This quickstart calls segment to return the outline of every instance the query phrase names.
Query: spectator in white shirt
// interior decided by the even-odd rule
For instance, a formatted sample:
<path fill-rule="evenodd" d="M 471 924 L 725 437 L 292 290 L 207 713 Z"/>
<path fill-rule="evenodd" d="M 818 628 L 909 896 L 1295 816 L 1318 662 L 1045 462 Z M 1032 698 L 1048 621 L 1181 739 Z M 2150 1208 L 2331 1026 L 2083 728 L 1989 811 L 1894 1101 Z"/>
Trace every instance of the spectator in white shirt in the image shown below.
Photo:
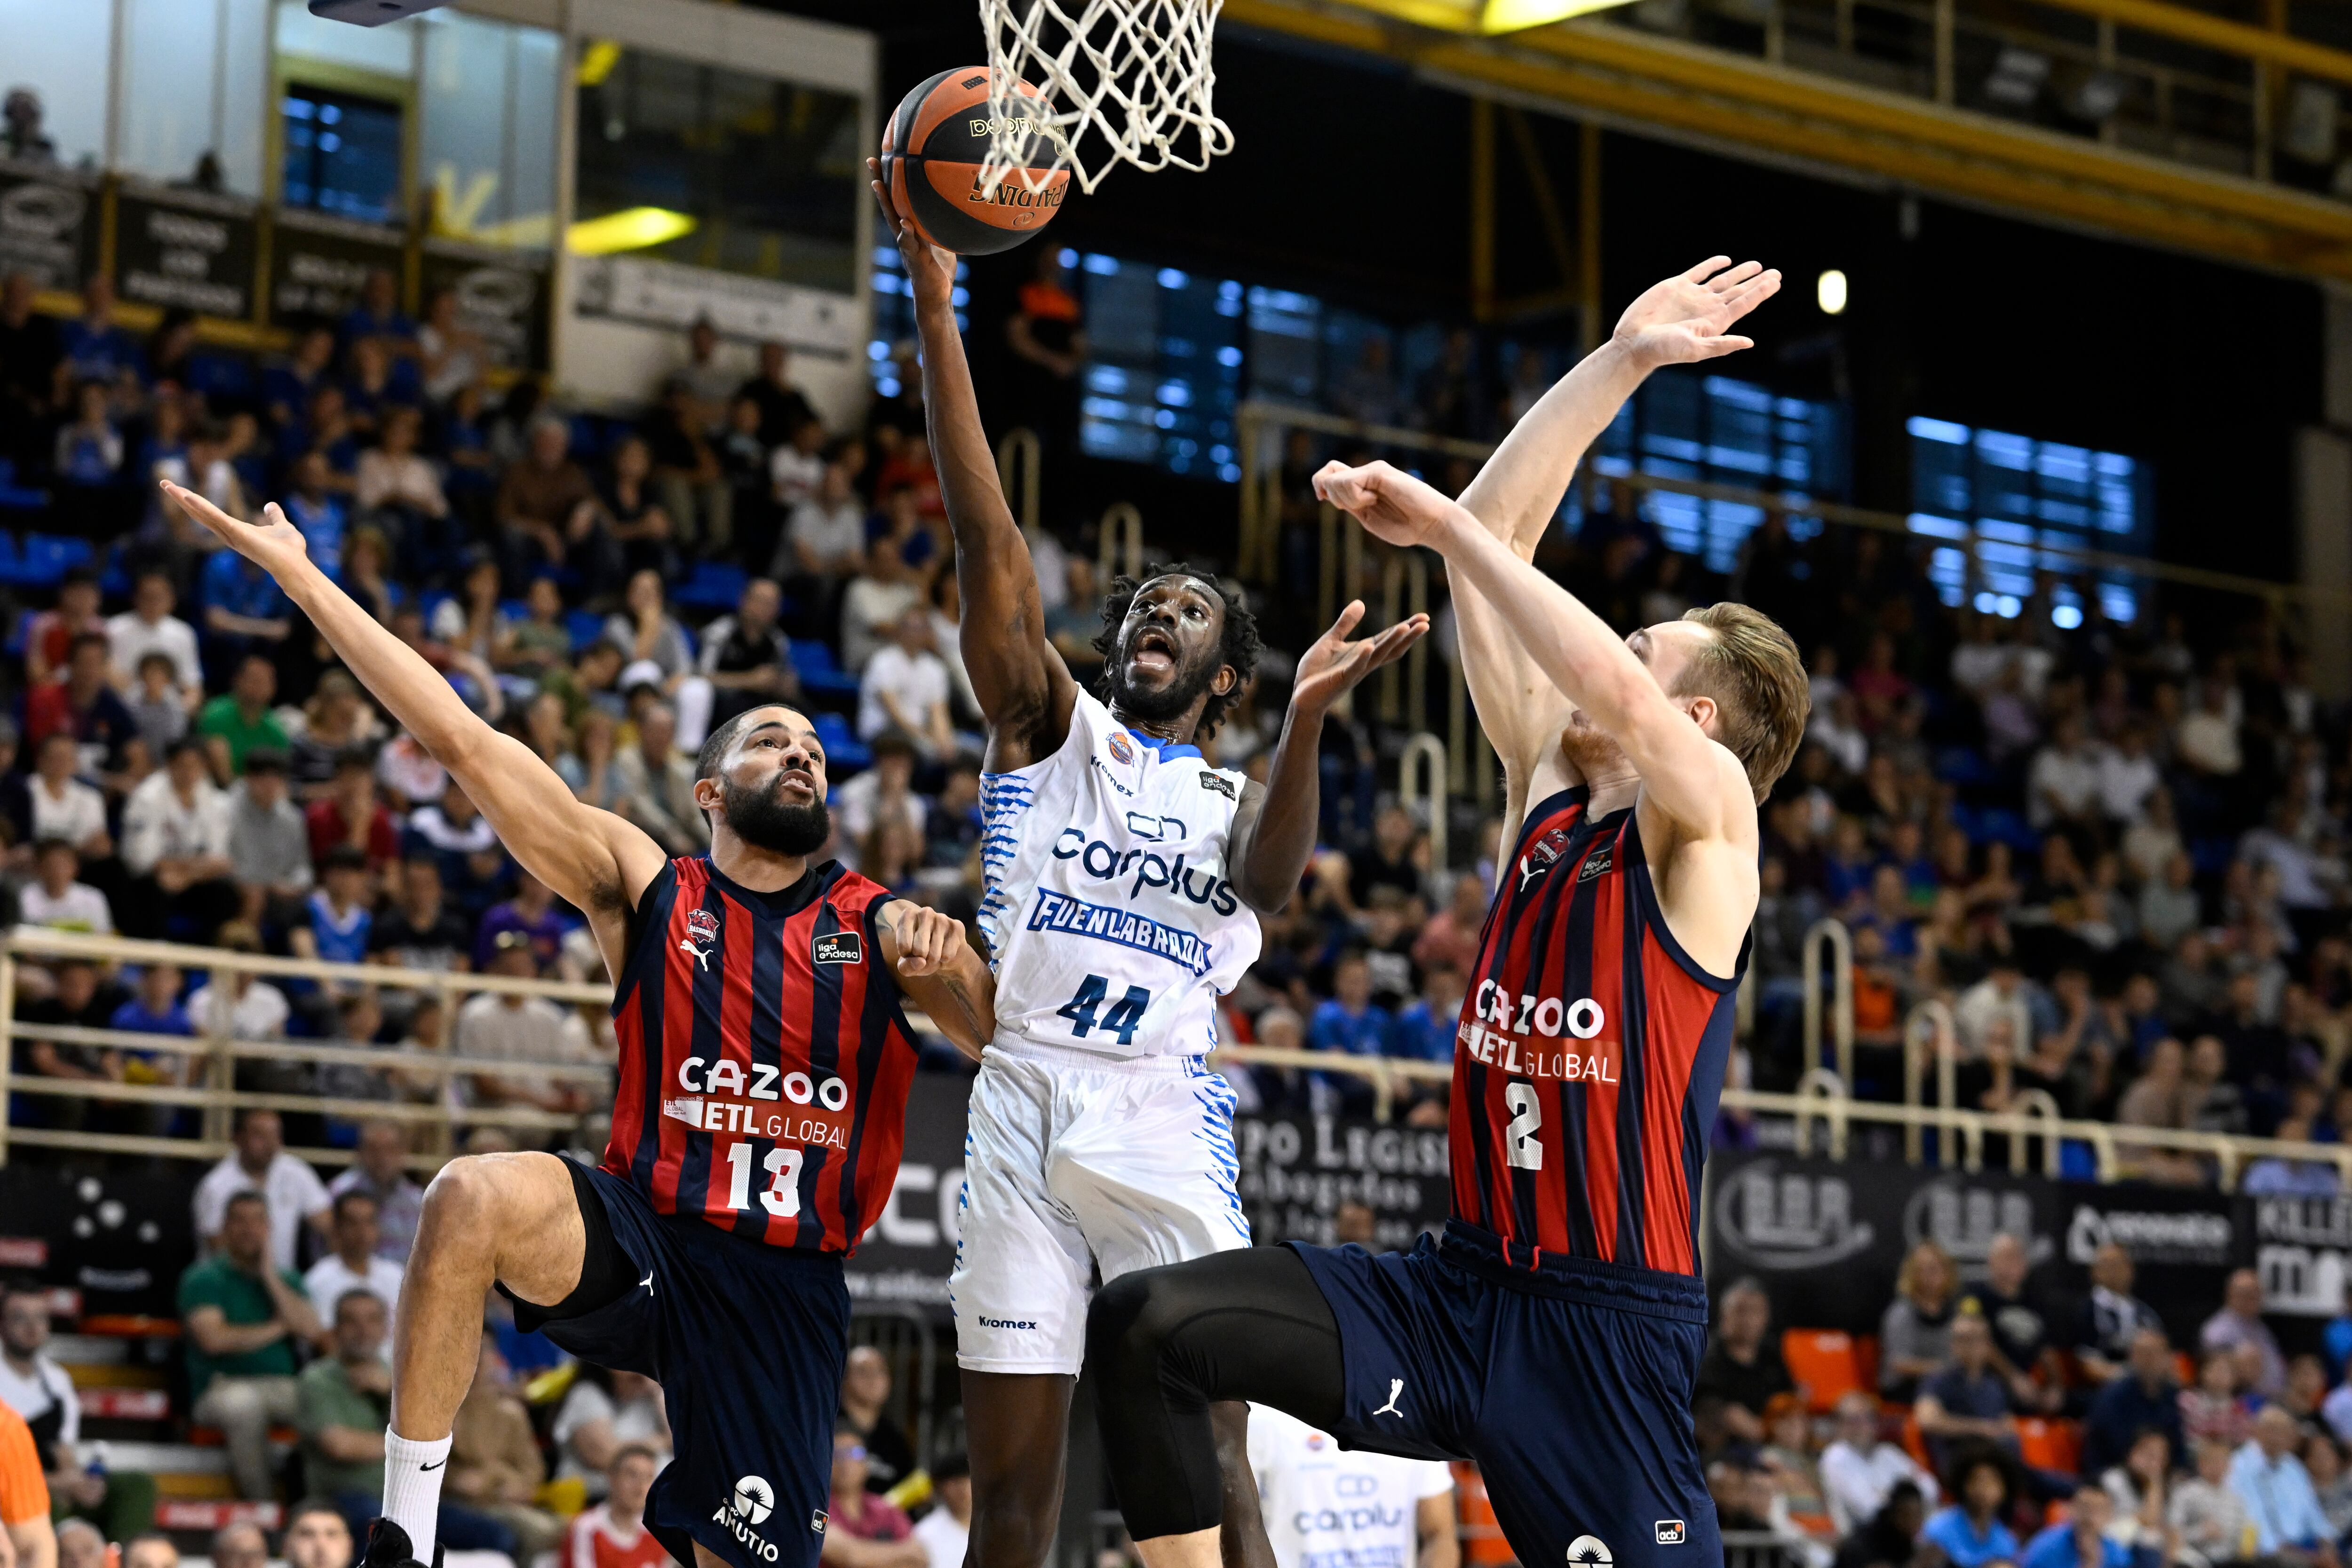
<path fill-rule="evenodd" d="M 142 1526 L 153 1511 L 154 1479 L 146 1474 L 89 1468 L 79 1443 L 79 1396 L 68 1374 L 48 1351 L 51 1306 L 45 1288 L 28 1284 L 0 1289 L 0 1400 L 33 1428 L 47 1485 L 57 1504 L 97 1519 L 125 1536 Z"/>
<path fill-rule="evenodd" d="M 1843 1396 L 1837 1405 L 1837 1436 L 1821 1456 L 1820 1470 L 1832 1517 L 1843 1536 L 1875 1517 L 1895 1483 L 1908 1479 L 1917 1486 L 1931 1511 L 1940 1494 L 1937 1479 L 1902 1448 L 1881 1437 L 1877 1401 L 1867 1394 L 1856 1390 Z"/>
<path fill-rule="evenodd" d="M 454 1051 L 458 1058 L 556 1064 L 588 1064 L 599 1061 L 579 1013 L 541 998 L 486 991 L 468 999 L 458 1011 L 454 1032 Z M 590 1085 L 582 1080 L 477 1071 L 467 1080 L 467 1095 L 473 1104 L 488 1106 L 521 1105 L 566 1115 L 580 1113 L 591 1103 Z M 538 974 L 530 933 L 518 928 L 498 933 L 488 973 L 530 978 Z"/>
<path fill-rule="evenodd" d="M 404 1270 L 402 1265 L 379 1255 L 379 1210 L 376 1199 L 367 1191 L 348 1188 L 331 1199 L 332 1251 L 312 1265 L 304 1277 L 305 1293 L 323 1319 L 331 1321 L 341 1296 L 352 1290 L 367 1290 L 382 1299 L 388 1307 L 396 1303 Z"/>
<path fill-rule="evenodd" d="M 908 608 L 920 603 L 922 595 L 916 573 L 907 564 L 895 535 L 877 541 L 866 552 L 862 572 L 846 585 L 842 600 L 839 640 L 842 668 L 852 673 L 862 673 L 866 663 L 887 640 L 888 630 Z M 911 491 L 902 490 L 893 497 L 892 507 L 904 512 L 910 527 L 913 519 Z"/>
<path fill-rule="evenodd" d="M 362 514 L 391 508 L 434 520 L 446 517 L 449 508 L 437 467 L 416 451 L 422 428 L 421 413 L 411 405 L 396 405 L 387 413 L 378 445 L 361 453 L 355 474 L 355 505 Z"/>
<path fill-rule="evenodd" d="M 1851 693 L 1841 693 L 1827 710 L 1816 710 L 1808 729 L 1807 739 L 1824 747 L 1846 774 L 1859 775 L 1868 759 L 1868 741 L 1859 727 L 1855 702 Z"/>
<path fill-rule="evenodd" d="M 196 634 L 191 624 L 174 615 L 175 597 L 171 577 L 161 571 L 143 572 L 135 583 L 131 610 L 110 618 L 105 624 L 113 683 L 127 695 L 134 686 L 140 664 L 150 653 L 160 653 L 171 659 L 175 686 L 192 711 L 203 699 L 203 677 Z"/>
<path fill-rule="evenodd" d="M 2093 821 L 2099 806 L 2100 766 L 2098 754 L 2085 742 L 2081 717 L 2070 714 L 2057 720 L 2049 741 L 2035 754 L 2028 778 L 2028 817 L 2032 826 L 2041 832 L 2063 824 Z"/>
<path fill-rule="evenodd" d="M 273 984 L 241 969 L 215 968 L 210 979 L 189 995 L 184 1009 L 198 1034 L 243 1040 L 282 1040 L 291 1010 L 286 993 Z M 257 929 L 244 921 L 226 924 L 215 936 L 215 945 L 228 950 L 259 954 L 262 946 Z M 247 1063 L 247 1070 L 267 1065 L 294 1067 L 307 1073 L 307 1063 Z"/>
<path fill-rule="evenodd" d="M 296 1269 L 298 1227 L 306 1222 L 323 1237 L 331 1226 L 330 1200 L 323 1184 L 307 1164 L 284 1151 L 280 1120 L 274 1110 L 255 1109 L 245 1112 L 237 1124 L 233 1152 L 207 1172 L 194 1193 L 193 1210 L 197 1238 L 207 1249 L 215 1246 L 230 1199 L 240 1192 L 256 1191 L 265 1196 L 269 1218 L 271 1262 L 288 1271 Z"/>
<path fill-rule="evenodd" d="M 60 838 L 42 839 L 36 847 L 36 881 L 24 886 L 18 894 L 18 915 L 22 924 L 51 929 L 108 935 L 115 929 L 107 896 L 98 889 L 78 880 L 81 859 L 73 843 Z"/>
<path fill-rule="evenodd" d="M 2162 786 L 2161 768 L 2149 752 L 2149 737 L 2144 725 L 2136 721 L 2124 726 L 2115 745 L 2103 750 L 2099 758 L 2097 791 L 2100 808 L 2111 821 L 2124 824 L 2137 820 L 2149 800 Z"/>
<path fill-rule="evenodd" d="M 871 741 L 890 728 L 904 732 L 927 758 L 940 760 L 953 753 L 954 737 L 949 708 L 950 680 L 947 666 L 933 649 L 933 635 L 929 610 L 918 604 L 903 611 L 892 630 L 892 641 L 877 650 L 862 672 L 858 727 L 860 737 Z"/>
<path fill-rule="evenodd" d="M 887 729 L 872 742 L 873 766 L 830 791 L 830 807 L 837 827 L 836 844 L 839 858 L 847 869 L 857 870 L 857 850 L 866 843 L 878 822 L 888 820 L 899 821 L 919 841 L 924 833 L 928 814 L 925 800 L 910 787 L 917 755 L 912 742 L 902 733 Z"/>
<path fill-rule="evenodd" d="M 772 567 L 771 575 L 782 580 L 806 578 L 830 582 L 855 575 L 863 566 L 866 550 L 866 510 L 853 486 L 854 476 L 838 454 L 826 465 L 815 491 L 791 510 L 783 538 Z"/>
<path fill-rule="evenodd" d="M 968 1458 L 961 1453 L 950 1453 L 930 1468 L 937 1506 L 915 1525 L 912 1539 L 925 1548 L 931 1568 L 961 1568 L 967 1552 L 972 1508 L 972 1498 Z"/>
<path fill-rule="evenodd" d="M 240 910 L 243 897 L 233 878 L 228 798 L 210 781 L 204 745 L 194 737 L 186 737 L 173 747 L 164 768 L 143 780 L 131 792 L 123 813 L 122 862 L 137 882 L 135 896 L 119 913 L 134 936 L 161 936 L 173 915 L 187 918 L 201 941 Z"/>
<path fill-rule="evenodd" d="M 2217 674 L 2200 683 L 2198 706 L 2180 720 L 2174 734 L 2178 760 L 2197 771 L 2216 778 L 2234 777 L 2243 766 L 2235 689 Z"/>
<path fill-rule="evenodd" d="M 787 441 L 776 446 L 769 460 L 772 497 L 779 512 L 788 516 L 815 495 L 824 479 L 827 464 L 821 453 L 828 436 L 821 421 L 803 421 Z"/>
<path fill-rule="evenodd" d="M 76 777 L 80 762 L 79 745 L 71 733 L 60 730 L 45 737 L 38 749 L 36 775 L 27 784 L 31 837 L 36 842 L 61 838 L 92 859 L 113 853 L 113 842 L 108 832 L 104 798 L 98 789 Z"/>

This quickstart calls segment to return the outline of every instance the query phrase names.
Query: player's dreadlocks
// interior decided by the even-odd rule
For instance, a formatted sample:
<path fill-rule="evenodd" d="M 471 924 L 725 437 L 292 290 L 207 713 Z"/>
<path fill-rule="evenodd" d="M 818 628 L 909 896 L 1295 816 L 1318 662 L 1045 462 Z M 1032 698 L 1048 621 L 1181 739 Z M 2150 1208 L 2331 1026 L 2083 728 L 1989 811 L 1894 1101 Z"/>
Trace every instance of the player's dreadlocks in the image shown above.
<path fill-rule="evenodd" d="M 1229 694 L 1209 695 L 1196 728 L 1196 739 L 1204 740 L 1213 736 L 1252 677 L 1263 645 L 1255 618 L 1237 585 L 1181 562 L 1148 563 L 1141 580 L 1122 574 L 1114 578 L 1101 606 L 1102 626 L 1091 644 L 1104 659 L 1103 673 L 1096 684 L 1095 694 L 1108 701 L 1112 696 L 1119 632 L 1135 596 L 1143 583 L 1169 575 L 1187 576 L 1213 587 L 1221 599 L 1224 612 L 1218 656 L 1221 664 L 1233 667 L 1238 678 Z"/>

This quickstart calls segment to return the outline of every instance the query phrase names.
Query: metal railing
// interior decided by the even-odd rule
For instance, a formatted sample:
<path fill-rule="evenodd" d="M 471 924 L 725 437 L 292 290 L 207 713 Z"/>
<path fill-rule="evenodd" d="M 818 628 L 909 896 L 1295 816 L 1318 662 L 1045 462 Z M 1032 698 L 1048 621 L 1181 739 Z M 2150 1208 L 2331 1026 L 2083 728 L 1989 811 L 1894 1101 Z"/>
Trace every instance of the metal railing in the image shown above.
<path fill-rule="evenodd" d="M 1809 1070 L 1822 1067 L 1823 1006 L 1820 952 L 1825 946 L 1832 956 L 1831 994 L 1828 1017 L 1837 1061 L 1836 1071 L 1841 1083 L 1854 1083 L 1854 1056 L 1852 938 L 1845 924 L 1832 917 L 1817 921 L 1806 933 L 1801 950 L 1802 1018 L 1803 1061 Z"/>
<path fill-rule="evenodd" d="M 459 1002 L 483 993 L 534 997 L 562 1005 L 610 1005 L 609 986 L 320 961 L 18 926 L 0 939 L 0 1165 L 14 1145 L 129 1155 L 216 1158 L 229 1152 L 233 1115 L 246 1108 L 309 1113 L 357 1120 L 390 1121 L 426 1128 L 428 1147 L 410 1156 L 416 1169 L 434 1169 L 448 1156 L 455 1130 L 486 1125 L 545 1134 L 576 1129 L 583 1117 L 527 1107 L 457 1103 L 452 1081 L 478 1075 L 609 1086 L 613 1065 L 459 1056 L 452 1050 Z M 439 1002 L 440 1032 L 431 1050 L 239 1039 L 228 1032 L 229 1009 L 209 1009 L 209 1032 L 182 1036 L 20 1021 L 16 1012 L 22 963 L 68 958 L 131 965 L 168 964 L 222 981 L 230 976 L 292 977 L 328 985 L 419 992 Z M 194 1110 L 201 1113 L 202 1133 L 194 1138 L 8 1125 L 5 1108 L 12 1095 Z M 238 1089 L 236 1070 L 240 1061 L 350 1067 L 373 1074 L 396 1074 L 430 1094 L 430 1102 Z M 61 1078 L 15 1071 L 12 1061 L 19 1040 L 177 1059 L 171 1083 L 142 1083 Z M 290 1152 L 321 1164 L 349 1163 L 351 1150 L 303 1147 Z"/>
<path fill-rule="evenodd" d="M 245 1108 L 292 1111 L 425 1126 L 434 1146 L 411 1155 L 413 1167 L 431 1171 L 448 1156 L 451 1132 L 468 1125 L 560 1133 L 579 1127 L 582 1117 L 530 1108 L 456 1104 L 448 1091 L 453 1079 L 478 1075 L 526 1077 L 543 1082 L 609 1084 L 613 1065 L 458 1056 L 451 1048 L 458 998 L 485 993 L 536 997 L 565 1006 L 609 1005 L 607 986 L 318 961 L 19 926 L 0 937 L 0 1106 L 14 1095 L 192 1108 L 204 1113 L 203 1134 L 189 1138 L 9 1126 L 0 1118 L 0 1164 L 13 1145 L 213 1159 L 228 1153 L 231 1116 Z M 2147 1155 L 2187 1156 L 2210 1163 L 2221 1188 L 2232 1189 L 2248 1166 L 2263 1158 L 2328 1166 L 2352 1192 L 2352 1146 L 2063 1119 L 2046 1092 L 2024 1091 L 2000 1113 L 1953 1105 L 1954 1060 L 1948 1009 L 1933 1001 L 1916 1007 L 1906 1024 L 1906 1103 L 1854 1100 L 1845 1090 L 1850 1078 L 1813 1065 L 1790 1093 L 1725 1088 L 1724 1109 L 1789 1120 L 1799 1154 L 1811 1153 L 1818 1127 L 1830 1157 L 1846 1158 L 1855 1125 L 1903 1128 L 1906 1160 L 1926 1161 L 1925 1131 L 1937 1130 L 1936 1161 L 1979 1170 L 1987 1136 L 2006 1137 L 2010 1169 L 2022 1173 L 2038 1145 L 2044 1174 L 2058 1175 L 2063 1143 L 2087 1146 L 2101 1182 L 2132 1174 Z M 22 1022 L 16 1016 L 20 964 L 66 957 L 115 964 L 169 964 L 217 977 L 239 973 L 421 992 L 441 1003 L 442 1034 L 429 1050 L 237 1039 L 219 1030 L 192 1037 Z M 1234 1044 L 1213 1053 L 1211 1061 L 1356 1076 L 1370 1083 L 1377 1121 L 1392 1121 L 1399 1098 L 1415 1087 L 1449 1083 L 1454 1068 L 1446 1062 Z M 396 1072 L 433 1085 L 433 1103 L 236 1089 L 235 1066 L 244 1061 L 356 1067 L 372 1072 Z M 14 1071 L 14 1045 L 25 1039 L 179 1058 L 190 1082 L 152 1085 L 52 1078 Z M 1917 1103 L 1928 1051 L 1936 1054 L 1941 1104 Z M 297 1147 L 297 1155 L 323 1164 L 349 1163 L 351 1150 Z M 1442 753 L 1428 758 L 1430 772 L 1443 776 Z"/>
<path fill-rule="evenodd" d="M 1424 818 L 1429 839 L 1432 866 L 1441 873 L 1450 870 L 1448 790 L 1450 778 L 1445 743 L 1424 730 L 1410 737 L 1399 760 L 1399 803 L 1409 811 Z"/>
<path fill-rule="evenodd" d="M 1927 998 L 1916 1004 L 1906 1018 L 1904 1031 L 1905 1077 L 1905 1104 L 1916 1107 L 1922 1103 L 1925 1060 L 1931 1052 L 1937 1067 L 1937 1104 L 1952 1107 L 1957 1102 L 1958 1039 L 1956 1022 L 1950 1007 L 1938 998 Z M 1912 1164 L 1920 1163 L 1925 1128 L 1916 1124 L 1905 1128 L 1906 1157 Z"/>

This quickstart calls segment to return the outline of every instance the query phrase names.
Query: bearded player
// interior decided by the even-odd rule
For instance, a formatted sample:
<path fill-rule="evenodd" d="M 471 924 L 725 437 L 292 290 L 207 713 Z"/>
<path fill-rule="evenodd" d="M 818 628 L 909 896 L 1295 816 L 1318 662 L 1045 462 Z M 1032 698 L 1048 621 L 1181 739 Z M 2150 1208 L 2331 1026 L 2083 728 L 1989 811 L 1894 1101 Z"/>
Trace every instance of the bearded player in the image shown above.
<path fill-rule="evenodd" d="M 607 1151 L 598 1170 L 536 1152 L 457 1158 L 432 1181 L 397 1307 L 383 1513 L 369 1532 L 368 1568 L 436 1560 L 436 1518 L 456 1412 L 476 1375 L 484 1301 L 493 1285 L 514 1301 L 516 1322 L 593 1363 L 660 1381 L 677 1453 L 651 1491 L 645 1521 L 673 1558 L 706 1568 L 814 1568 L 824 1535 L 834 1423 L 850 1315 L 841 1261 L 891 1196 L 916 1052 L 901 1001 L 912 997 L 951 1040 L 974 1055 L 992 1032 L 992 978 L 956 923 L 814 855 L 829 838 L 824 755 L 805 716 L 781 705 L 754 707 L 712 731 L 700 751 L 693 796 L 713 829 L 708 854 L 671 859 L 636 825 L 579 802 L 534 751 L 477 719 L 434 669 L 334 585 L 274 504 L 257 528 L 230 518 L 188 490 L 166 484 L 165 493 L 274 577 L 366 686 L 460 783 L 522 866 L 585 913 L 614 983 L 620 1074 Z"/>
<path fill-rule="evenodd" d="M 1104 606 L 1102 696 L 1082 691 L 1046 637 L 1034 564 L 1001 493 L 953 317 L 952 256 L 932 249 L 874 185 L 913 286 L 931 438 L 957 549 L 964 660 L 989 730 L 982 779 L 984 895 L 979 918 L 995 975 L 996 1029 L 971 1094 L 957 1260 L 951 1281 L 974 1497 L 971 1548 L 973 1568 L 1037 1568 L 1059 1526 L 1069 1403 L 1082 1357 L 1090 1281 L 1250 1245 L 1237 1191 L 1231 1090 L 1202 1061 L 1216 1043 L 1214 1005 L 1259 955 L 1257 913 L 1279 910 L 1298 884 L 1316 839 L 1319 727 L 1329 706 L 1367 674 L 1402 655 L 1427 629 L 1420 615 L 1360 642 L 1345 641 L 1364 608 L 1354 602 L 1298 663 L 1285 726 L 1265 786 L 1208 763 L 1201 750 L 1253 673 L 1258 641 L 1250 612 L 1206 576 L 1181 569 L 1117 582 Z M 1255 1517 L 1244 1406 L 1217 1411 L 1213 1464 L 1261 1563 L 1272 1563 Z"/>
<path fill-rule="evenodd" d="M 1643 295 L 1612 336 L 1523 418 L 1458 505 L 1386 464 L 1326 467 L 1317 489 L 1385 541 L 1440 550 L 1460 612 L 1465 674 L 1508 776 L 1507 854 L 1461 1019 L 1452 1095 L 1453 1215 L 1442 1238 L 1407 1254 L 1292 1246 L 1151 1270 L 1110 1284 L 1094 1303 L 1088 1343 L 1112 1480 L 1147 1568 L 1212 1568 L 1218 1552 L 1219 1486 L 1205 1414 L 1213 1400 L 1269 1403 L 1357 1448 L 1417 1458 L 1471 1458 L 1480 1465 L 1505 1534 L 1523 1564 L 1719 1563 L 1721 1545 L 1687 1416 L 1707 1318 L 1696 1248 L 1700 1170 L 1731 1043 L 1735 996 L 1758 893 L 1758 805 L 1797 749 L 1808 708 L 1806 675 L 1786 634 L 1752 609 L 1720 603 L 1623 638 L 1528 563 L 1583 449 L 1657 364 L 1709 359 L 1748 345 L 1727 329 L 1778 288 L 1778 275 L 1715 259 Z"/>

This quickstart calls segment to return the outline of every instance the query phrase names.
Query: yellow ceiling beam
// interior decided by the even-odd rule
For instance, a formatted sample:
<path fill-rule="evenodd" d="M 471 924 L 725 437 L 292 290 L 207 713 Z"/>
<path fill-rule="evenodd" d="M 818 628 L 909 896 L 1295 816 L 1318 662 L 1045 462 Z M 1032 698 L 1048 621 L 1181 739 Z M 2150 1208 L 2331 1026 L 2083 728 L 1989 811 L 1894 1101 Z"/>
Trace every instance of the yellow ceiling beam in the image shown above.
<path fill-rule="evenodd" d="M 1733 149 L 1744 147 L 1853 170 L 1927 191 L 2262 266 L 2337 278 L 2352 278 L 2352 208 L 2317 197 L 2202 171 L 1631 30 L 1585 23 L 1519 34 L 1502 46 L 1469 36 L 1466 29 L 1400 33 L 1391 5 L 1436 4 L 1436 0 L 1376 0 L 1378 18 L 1367 0 L 1348 0 L 1348 8 L 1310 0 L 1225 0 L 1226 17 L 1332 45 L 1405 59 L 1426 70 L 1684 132 Z M 2084 4 L 2146 3 L 2142 0 L 2084 0 Z"/>

